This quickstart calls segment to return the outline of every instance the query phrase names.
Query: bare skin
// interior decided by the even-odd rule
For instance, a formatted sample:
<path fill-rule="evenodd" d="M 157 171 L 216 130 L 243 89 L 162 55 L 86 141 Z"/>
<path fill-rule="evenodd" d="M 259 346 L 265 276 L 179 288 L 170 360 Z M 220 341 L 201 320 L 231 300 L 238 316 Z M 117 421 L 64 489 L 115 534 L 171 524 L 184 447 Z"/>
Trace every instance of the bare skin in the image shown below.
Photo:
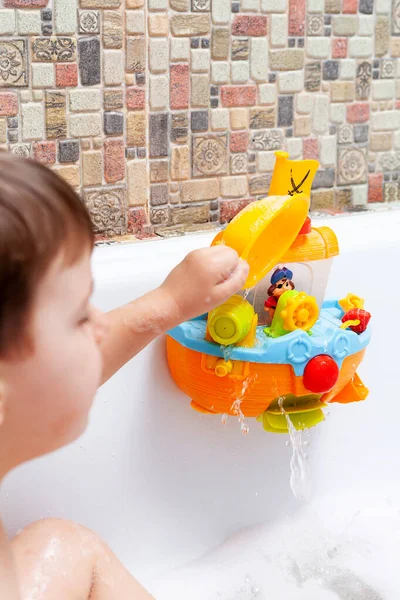
<path fill-rule="evenodd" d="M 20 600 L 20 595 L 18 590 L 16 568 L 11 546 L 4 531 L 1 522 L 0 524 L 0 598 L 10 600 Z"/>
<path fill-rule="evenodd" d="M 146 346 L 157 337 L 184 321 L 208 311 L 222 303 L 241 288 L 244 283 L 243 277 L 248 273 L 248 264 L 238 260 L 236 252 L 227 247 L 218 246 L 199 250 L 188 255 L 181 265 L 173 270 L 161 286 L 138 299 L 106 314 L 108 332 L 101 346 L 104 366 L 102 384 Z M 197 285 L 192 285 L 195 278 Z"/>
<path fill-rule="evenodd" d="M 216 247 L 192 253 L 172 272 L 162 286 L 147 295 L 105 315 L 93 308 L 89 303 L 92 287 L 89 255 L 85 255 L 76 265 L 66 268 L 59 256 L 39 286 L 34 305 L 31 328 L 34 345 L 34 353 L 0 360 L 0 479 L 17 465 L 67 444 L 79 437 L 86 427 L 90 408 L 97 388 L 155 338 L 180 322 L 214 308 L 240 289 L 247 278 L 248 268 L 230 248 Z M 123 566 L 103 541 L 94 533 L 78 525 L 64 521 L 47 519 L 27 527 L 9 544 L 0 524 L 0 598 L 10 600 L 144 600 L 152 598 Z"/>
<path fill-rule="evenodd" d="M 62 599 L 75 600 L 89 599 L 94 600 L 148 600 L 152 598 L 124 567 L 106 544 L 93 532 L 72 522 L 61 520 L 46 519 L 29 526 L 13 540 L 12 545 L 18 572 L 21 598 L 25 599 L 58 600 Z"/>

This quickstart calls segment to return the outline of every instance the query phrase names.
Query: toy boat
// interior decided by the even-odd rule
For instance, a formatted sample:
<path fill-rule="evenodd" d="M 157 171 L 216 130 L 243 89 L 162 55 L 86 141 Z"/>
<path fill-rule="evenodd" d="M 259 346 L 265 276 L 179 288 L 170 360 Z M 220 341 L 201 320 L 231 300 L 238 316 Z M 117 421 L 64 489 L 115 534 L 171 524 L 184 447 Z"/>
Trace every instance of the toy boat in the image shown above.
<path fill-rule="evenodd" d="M 252 203 L 237 215 L 214 239 L 213 244 L 224 243 L 234 248 L 250 265 L 250 272 L 243 291 L 209 313 L 182 324 L 170 331 L 167 337 L 167 352 L 170 371 L 179 388 L 191 398 L 191 407 L 200 412 L 210 414 L 237 415 L 242 423 L 242 430 L 246 433 L 245 417 L 255 417 L 269 432 L 286 433 L 291 426 L 300 429 L 312 427 L 324 419 L 323 409 L 331 402 L 346 403 L 364 400 L 369 393 L 356 372 L 370 340 L 369 314 L 364 308 L 364 301 L 353 293 L 341 300 L 324 300 L 332 260 L 339 252 L 336 235 L 329 227 L 312 228 L 308 213 L 312 181 L 319 165 L 317 161 L 291 161 L 286 152 L 276 152 L 276 162 L 268 197 Z"/>

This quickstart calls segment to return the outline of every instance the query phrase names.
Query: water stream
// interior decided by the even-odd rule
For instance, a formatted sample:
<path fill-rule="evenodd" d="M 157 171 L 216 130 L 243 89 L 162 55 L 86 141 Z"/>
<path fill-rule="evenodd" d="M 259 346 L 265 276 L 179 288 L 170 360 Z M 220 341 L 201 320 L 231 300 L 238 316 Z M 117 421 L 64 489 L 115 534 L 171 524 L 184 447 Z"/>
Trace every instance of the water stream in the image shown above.
<path fill-rule="evenodd" d="M 290 478 L 290 487 L 295 497 L 299 500 L 307 500 L 310 496 L 310 480 L 308 472 L 307 456 L 308 439 L 304 438 L 309 437 L 309 433 L 308 429 L 301 430 L 297 430 L 294 426 L 288 414 L 285 410 L 283 404 L 285 398 L 280 398 L 278 402 L 281 412 L 285 416 L 288 428 L 290 443 L 292 447 L 292 456 L 290 462 L 291 475 Z"/>

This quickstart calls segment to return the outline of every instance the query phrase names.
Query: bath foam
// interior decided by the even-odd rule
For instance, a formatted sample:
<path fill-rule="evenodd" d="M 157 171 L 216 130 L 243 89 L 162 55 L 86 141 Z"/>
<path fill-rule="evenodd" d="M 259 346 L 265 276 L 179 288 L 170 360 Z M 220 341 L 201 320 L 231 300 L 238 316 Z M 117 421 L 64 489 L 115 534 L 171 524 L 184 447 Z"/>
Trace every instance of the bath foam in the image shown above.
<path fill-rule="evenodd" d="M 271 600 L 398 600 L 400 596 L 400 582 L 396 576 L 400 551 L 400 499 L 390 504 L 371 504 L 369 509 L 362 506 L 365 499 L 360 498 L 360 503 L 348 499 L 319 501 L 317 506 L 311 504 L 299 511 L 297 515 L 273 527 L 266 525 L 249 529 L 229 539 L 225 544 L 185 567 L 172 573 L 168 578 L 154 584 L 152 591 L 158 600 Z"/>

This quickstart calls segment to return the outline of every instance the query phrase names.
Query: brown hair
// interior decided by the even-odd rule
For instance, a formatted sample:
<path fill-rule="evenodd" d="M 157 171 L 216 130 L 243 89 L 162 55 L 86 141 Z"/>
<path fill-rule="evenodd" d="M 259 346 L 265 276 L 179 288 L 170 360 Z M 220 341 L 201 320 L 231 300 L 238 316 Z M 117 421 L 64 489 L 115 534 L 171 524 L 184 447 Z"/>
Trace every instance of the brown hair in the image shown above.
<path fill-rule="evenodd" d="M 46 272 L 54 258 L 62 252 L 67 265 L 71 265 L 87 250 L 92 249 L 94 240 L 91 221 L 86 209 L 78 196 L 67 183 L 47 168 L 30 160 L 0 151 L 0 356 L 3 356 L 23 340 L 28 317 L 37 284 Z"/>

